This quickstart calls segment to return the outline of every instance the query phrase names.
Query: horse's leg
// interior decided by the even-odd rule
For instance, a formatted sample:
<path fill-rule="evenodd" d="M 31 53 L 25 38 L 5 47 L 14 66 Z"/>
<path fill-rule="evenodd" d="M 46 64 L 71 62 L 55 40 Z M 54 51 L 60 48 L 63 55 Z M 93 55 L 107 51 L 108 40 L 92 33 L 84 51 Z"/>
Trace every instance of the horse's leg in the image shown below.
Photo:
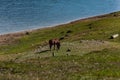
<path fill-rule="evenodd" d="M 54 45 L 54 51 L 55 49 L 55 43 Z"/>
<path fill-rule="evenodd" d="M 59 49 L 58 44 L 57 46 L 56 44 L 57 48 L 57 52 Z"/>
<path fill-rule="evenodd" d="M 61 49 L 60 48 L 60 43 L 57 43 L 57 50 Z"/>
<path fill-rule="evenodd" d="M 50 46 L 50 50 L 51 52 L 52 45 L 50 43 L 49 48 Z"/>

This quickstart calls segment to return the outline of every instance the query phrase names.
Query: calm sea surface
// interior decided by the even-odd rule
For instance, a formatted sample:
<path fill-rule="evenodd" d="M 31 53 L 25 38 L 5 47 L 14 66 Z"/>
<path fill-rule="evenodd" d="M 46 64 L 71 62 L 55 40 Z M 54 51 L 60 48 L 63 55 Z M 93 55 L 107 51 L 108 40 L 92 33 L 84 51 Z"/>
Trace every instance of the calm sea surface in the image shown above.
<path fill-rule="evenodd" d="M 69 22 L 74 20 L 83 18 L 97 15 L 104 14 L 120 10 L 120 0 L 0 0 L 0 34 L 8 33 L 13 32 L 19 31 L 32 29 L 44 27 L 48 26 L 52 26 L 58 24 Z"/>

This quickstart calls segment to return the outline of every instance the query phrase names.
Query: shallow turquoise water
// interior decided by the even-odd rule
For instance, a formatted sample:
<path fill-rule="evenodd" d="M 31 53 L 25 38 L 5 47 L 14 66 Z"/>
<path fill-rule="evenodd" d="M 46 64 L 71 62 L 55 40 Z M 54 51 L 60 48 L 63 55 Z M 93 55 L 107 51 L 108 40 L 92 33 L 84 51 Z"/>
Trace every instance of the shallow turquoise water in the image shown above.
<path fill-rule="evenodd" d="M 38 28 L 55 25 L 58 24 L 64 23 L 78 19 L 79 19 L 92 16 L 108 13 L 120 10 L 120 0 L 0 0 L 0 34 L 6 33 L 19 31 L 24 30 L 26 30 Z"/>

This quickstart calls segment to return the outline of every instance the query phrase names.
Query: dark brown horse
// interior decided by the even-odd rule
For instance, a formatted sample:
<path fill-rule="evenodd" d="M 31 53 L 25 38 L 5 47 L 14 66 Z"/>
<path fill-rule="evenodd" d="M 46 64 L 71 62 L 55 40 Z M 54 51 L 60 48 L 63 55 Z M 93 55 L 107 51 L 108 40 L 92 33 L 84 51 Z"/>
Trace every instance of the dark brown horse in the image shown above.
<path fill-rule="evenodd" d="M 54 47 L 54 51 L 56 46 L 57 50 L 61 49 L 60 48 L 60 40 L 58 39 L 52 39 L 50 40 L 49 41 L 49 46 L 51 51 L 52 47 L 53 45 Z"/>

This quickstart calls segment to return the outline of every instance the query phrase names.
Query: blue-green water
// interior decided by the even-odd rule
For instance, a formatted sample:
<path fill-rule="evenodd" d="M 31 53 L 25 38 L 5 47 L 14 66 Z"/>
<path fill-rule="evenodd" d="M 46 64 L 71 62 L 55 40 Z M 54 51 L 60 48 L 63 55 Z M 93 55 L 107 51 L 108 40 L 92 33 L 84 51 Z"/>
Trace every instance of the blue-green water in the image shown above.
<path fill-rule="evenodd" d="M 108 13 L 120 10 L 120 0 L 0 0 L 0 34 L 19 31 L 24 30 L 26 30 L 38 28 L 49 26 L 52 26 L 58 24 L 69 22 L 74 20 L 83 18 L 98 15 Z"/>

